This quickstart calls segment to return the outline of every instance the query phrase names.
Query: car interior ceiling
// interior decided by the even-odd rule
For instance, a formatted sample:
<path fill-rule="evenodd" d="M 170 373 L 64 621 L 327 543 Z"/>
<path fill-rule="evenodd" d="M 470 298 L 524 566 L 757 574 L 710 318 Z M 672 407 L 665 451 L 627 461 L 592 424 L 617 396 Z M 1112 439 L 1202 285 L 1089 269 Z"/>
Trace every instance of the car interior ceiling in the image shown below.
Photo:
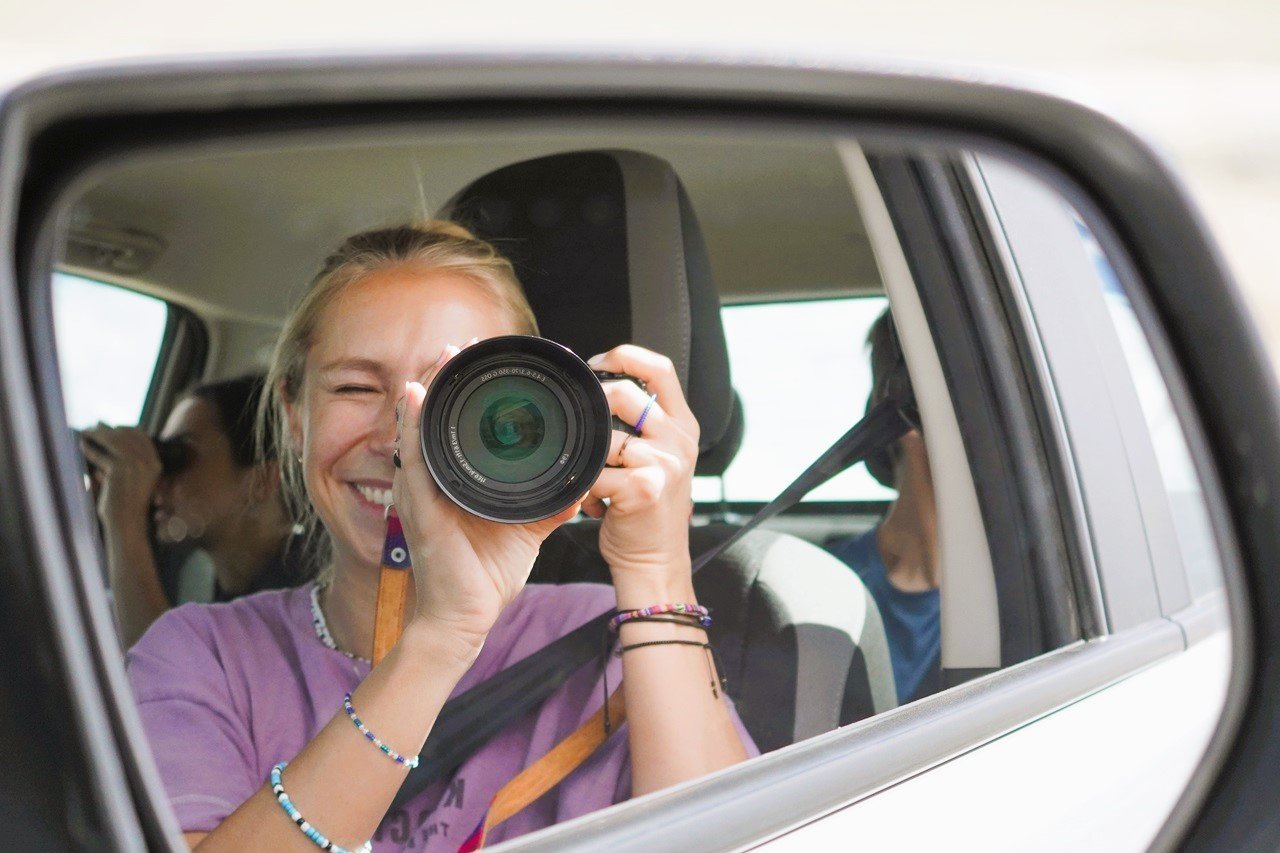
<path fill-rule="evenodd" d="M 231 375 L 261 364 L 283 312 L 301 293 L 322 254 L 348 232 L 433 212 L 453 215 L 511 255 L 546 334 L 586 356 L 627 339 L 673 354 L 703 432 L 699 474 L 723 474 L 743 437 L 744 415 L 733 389 L 718 304 L 883 292 L 876 263 L 840 160 L 830 139 L 764 139 L 543 133 L 513 142 L 510 133 L 494 139 L 289 144 L 202 156 L 152 156 L 106 170 L 68 214 L 65 268 L 187 305 L 209 325 L 215 344 L 209 376 Z M 818 547 L 776 531 L 756 530 L 697 575 L 698 596 L 720 614 L 712 636 L 742 718 L 762 749 L 773 749 L 887 709 L 896 703 L 888 654 L 874 603 L 847 567 Z M 608 581 L 608 570 L 594 546 L 595 523 L 583 522 L 564 528 L 547 546 L 534 571 L 534 582 Z M 76 241 L 101 233 L 149 237 L 159 249 L 144 268 L 124 274 L 97 266 Z M 728 535 L 733 528 L 713 524 L 694 531 L 695 555 Z M 672 296 L 690 309 L 686 325 L 670 323 Z M 554 224 L 558 239 L 539 239 Z"/>

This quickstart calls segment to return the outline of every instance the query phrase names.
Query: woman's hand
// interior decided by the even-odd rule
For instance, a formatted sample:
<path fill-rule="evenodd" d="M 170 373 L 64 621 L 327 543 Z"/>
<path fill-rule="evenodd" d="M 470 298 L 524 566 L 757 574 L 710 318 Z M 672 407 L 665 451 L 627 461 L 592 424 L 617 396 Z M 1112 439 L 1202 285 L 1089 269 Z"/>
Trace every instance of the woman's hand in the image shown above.
<path fill-rule="evenodd" d="M 402 463 L 393 480 L 393 501 L 407 537 L 413 567 L 416 599 L 416 617 L 444 626 L 479 647 L 501 612 L 523 588 L 544 539 L 561 524 L 577 515 L 581 504 L 575 504 L 550 519 L 526 524 L 507 524 L 485 520 L 462 509 L 440 491 L 427 468 L 420 449 L 420 418 L 427 387 L 444 364 L 460 351 L 458 347 L 447 346 L 433 367 L 416 382 L 406 383 L 406 397 L 400 408 L 397 444 Z"/>
<path fill-rule="evenodd" d="M 109 534 L 130 527 L 146 528 L 155 491 L 162 472 L 162 466 L 152 438 L 142 429 L 131 427 L 113 428 L 101 424 L 81 432 L 81 448 L 92 469 L 98 514 Z"/>
<path fill-rule="evenodd" d="M 692 595 L 688 538 L 693 473 L 699 449 L 699 426 L 685 399 L 672 362 L 664 356 L 633 345 L 622 345 L 589 361 L 593 369 L 629 374 L 646 383 L 648 394 L 630 381 L 606 382 L 604 387 L 612 412 L 627 423 L 635 424 L 650 402 L 650 394 L 656 395 L 638 436 L 614 431 L 608 461 L 613 467 L 604 470 L 591 489 L 584 509 L 589 515 L 604 519 L 599 536 L 600 552 L 610 566 L 621 607 L 655 604 L 644 596 L 677 596 L 686 601 Z"/>

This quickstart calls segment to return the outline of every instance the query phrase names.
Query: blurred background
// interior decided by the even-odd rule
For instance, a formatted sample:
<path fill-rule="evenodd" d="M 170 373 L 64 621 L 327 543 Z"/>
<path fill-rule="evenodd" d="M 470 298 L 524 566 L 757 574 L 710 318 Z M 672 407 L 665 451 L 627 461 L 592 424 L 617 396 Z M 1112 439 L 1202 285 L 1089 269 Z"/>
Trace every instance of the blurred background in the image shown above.
<path fill-rule="evenodd" d="M 1174 161 L 1228 258 L 1275 362 L 1280 365 L 1280 288 L 1276 288 L 1280 206 L 1280 3 L 1275 0 L 1036 0 L 970 0 L 966 3 L 901 0 L 875 3 L 793 0 L 784 5 L 660 0 L 622 5 L 591 1 L 538 3 L 491 0 L 482 4 L 309 2 L 305 5 L 231 0 L 198 6 L 159 0 L 72 3 L 0 1 L 0 80 L 13 81 L 56 67 L 108 59 L 213 52 L 301 49 L 579 48 L 634 51 L 649 46 L 665 56 L 694 48 L 727 56 L 764 56 L 785 62 L 866 57 L 953 67 L 963 74 L 1018 80 L 1090 103 L 1139 129 Z"/>

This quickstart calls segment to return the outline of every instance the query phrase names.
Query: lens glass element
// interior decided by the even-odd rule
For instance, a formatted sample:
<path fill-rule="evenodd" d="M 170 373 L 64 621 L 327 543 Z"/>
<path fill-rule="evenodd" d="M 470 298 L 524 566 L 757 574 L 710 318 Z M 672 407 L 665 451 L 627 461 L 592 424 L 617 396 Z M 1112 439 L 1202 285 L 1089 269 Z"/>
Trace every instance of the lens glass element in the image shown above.
<path fill-rule="evenodd" d="M 530 399 L 512 395 L 497 398 L 486 407 L 479 424 L 481 441 L 488 451 L 504 461 L 519 461 L 525 459 L 541 446 L 545 433 L 545 421 L 536 405 Z"/>
<path fill-rule="evenodd" d="M 493 378 L 477 387 L 464 402 L 458 417 L 458 442 L 467 462 L 482 475 L 504 483 L 519 483 L 535 479 L 551 468 L 565 449 L 567 428 L 565 411 L 555 394 L 543 384 L 525 376 L 505 375 Z"/>

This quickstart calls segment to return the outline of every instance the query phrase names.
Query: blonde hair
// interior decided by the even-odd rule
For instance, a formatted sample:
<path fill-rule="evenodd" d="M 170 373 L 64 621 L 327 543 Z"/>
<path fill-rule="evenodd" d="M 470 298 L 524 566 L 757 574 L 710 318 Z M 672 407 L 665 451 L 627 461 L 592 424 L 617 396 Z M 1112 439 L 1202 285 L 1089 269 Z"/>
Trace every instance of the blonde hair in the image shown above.
<path fill-rule="evenodd" d="M 456 223 L 440 219 L 367 231 L 348 237 L 326 260 L 303 297 L 284 322 L 272 356 L 257 419 L 257 443 L 260 452 L 270 446 L 278 447 L 283 498 L 297 525 L 301 527 L 309 558 L 320 563 L 328 561 L 330 541 L 307 495 L 301 459 L 289 433 L 285 406 L 296 402 L 302 389 L 307 357 L 322 315 L 345 289 L 376 271 L 403 266 L 432 270 L 446 270 L 472 280 L 509 313 L 519 334 L 538 334 L 536 319 L 510 262 L 491 245 Z"/>

